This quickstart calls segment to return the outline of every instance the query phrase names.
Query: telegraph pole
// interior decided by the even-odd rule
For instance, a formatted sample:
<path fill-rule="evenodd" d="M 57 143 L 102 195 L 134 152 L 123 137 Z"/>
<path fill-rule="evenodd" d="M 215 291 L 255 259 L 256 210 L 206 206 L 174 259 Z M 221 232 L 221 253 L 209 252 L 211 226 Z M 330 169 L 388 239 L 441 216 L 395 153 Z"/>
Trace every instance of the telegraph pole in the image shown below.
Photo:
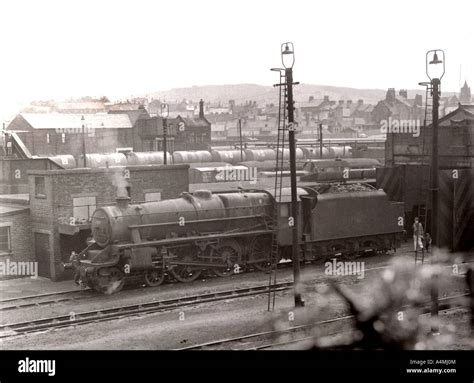
<path fill-rule="evenodd" d="M 83 163 L 83 167 L 85 168 L 87 167 L 86 154 L 85 134 L 85 119 L 83 115 L 82 115 L 81 119 L 82 127 L 82 145 Z"/>
<path fill-rule="evenodd" d="M 163 164 L 167 166 L 167 118 L 169 115 L 169 105 L 166 103 L 162 103 L 160 108 L 162 120 L 163 132 Z"/>
<path fill-rule="evenodd" d="M 166 118 L 163 118 L 162 123 L 163 121 L 163 157 L 164 155 L 163 164 L 166 165 L 167 165 L 167 123 Z"/>
<path fill-rule="evenodd" d="M 242 134 L 242 127 L 241 118 L 239 118 L 238 122 L 239 126 L 239 130 L 240 144 L 240 155 L 241 163 L 243 160 L 243 151 Z"/>
<path fill-rule="evenodd" d="M 322 123 L 320 123 L 319 126 L 319 133 L 320 149 L 320 159 L 324 158 L 323 157 L 323 140 L 322 127 Z"/>

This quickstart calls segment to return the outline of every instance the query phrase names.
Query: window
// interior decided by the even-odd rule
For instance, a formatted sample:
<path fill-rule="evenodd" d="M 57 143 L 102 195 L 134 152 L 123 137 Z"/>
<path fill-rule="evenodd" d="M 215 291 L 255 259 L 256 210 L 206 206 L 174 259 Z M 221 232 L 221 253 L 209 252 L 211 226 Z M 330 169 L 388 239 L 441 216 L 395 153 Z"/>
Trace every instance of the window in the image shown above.
<path fill-rule="evenodd" d="M 63 133 L 61 135 L 61 141 L 64 145 L 66 141 L 66 135 L 67 134 Z"/>
<path fill-rule="evenodd" d="M 10 252 L 11 250 L 10 226 L 3 226 L 5 227 L 0 227 L 0 252 Z"/>
<path fill-rule="evenodd" d="M 161 192 L 148 192 L 150 193 L 145 193 L 145 202 L 152 202 L 161 201 Z"/>
<path fill-rule="evenodd" d="M 45 185 L 45 181 L 44 177 L 35 177 L 35 197 L 40 198 L 46 198 Z"/>
<path fill-rule="evenodd" d="M 50 144 L 50 135 L 48 132 L 46 135 L 46 140 L 47 144 Z"/>
<path fill-rule="evenodd" d="M 73 216 L 76 220 L 81 221 L 89 221 L 92 215 L 96 208 L 96 197 L 77 197 L 73 199 Z"/>

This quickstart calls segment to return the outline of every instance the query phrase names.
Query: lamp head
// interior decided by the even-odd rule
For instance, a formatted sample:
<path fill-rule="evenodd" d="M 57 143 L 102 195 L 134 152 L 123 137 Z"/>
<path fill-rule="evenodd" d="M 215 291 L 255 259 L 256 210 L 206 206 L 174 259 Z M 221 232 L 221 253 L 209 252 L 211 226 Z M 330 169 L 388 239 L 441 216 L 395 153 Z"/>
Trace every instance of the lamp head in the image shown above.
<path fill-rule="evenodd" d="M 426 53 L 426 74 L 430 80 L 436 79 L 440 80 L 444 76 L 445 70 L 445 55 L 443 50 L 431 50 Z M 440 59 L 438 53 L 442 54 Z"/>
<path fill-rule="evenodd" d="M 432 59 L 429 63 L 430 65 L 434 64 L 437 65 L 435 64 L 440 64 L 444 61 L 438 59 L 437 51 L 435 51 L 433 57 L 433 61 Z"/>
<path fill-rule="evenodd" d="M 294 56 L 294 48 L 293 43 L 289 42 L 286 42 L 281 45 L 282 64 L 285 69 L 288 69 L 293 67 L 295 59 Z"/>

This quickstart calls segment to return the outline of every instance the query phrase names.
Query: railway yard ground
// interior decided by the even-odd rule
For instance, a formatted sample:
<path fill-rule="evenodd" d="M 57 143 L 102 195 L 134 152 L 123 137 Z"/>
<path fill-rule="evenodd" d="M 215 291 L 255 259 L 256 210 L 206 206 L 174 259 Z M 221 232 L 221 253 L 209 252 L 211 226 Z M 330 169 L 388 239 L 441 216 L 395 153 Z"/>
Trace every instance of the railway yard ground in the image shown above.
<path fill-rule="evenodd" d="M 332 280 L 356 296 L 361 304 L 370 304 L 374 293 L 373 283 L 388 271 L 387 267 L 392 261 L 394 254 L 362 257 L 355 260 L 364 264 L 364 278 L 359 275 L 333 276 L 327 275 L 324 263 L 308 264 L 302 268 L 302 290 L 306 305 L 303 309 L 294 309 L 291 263 L 278 268 L 274 312 L 268 311 L 268 293 L 265 287 L 269 281 L 269 274 L 261 272 L 250 272 L 223 278 L 204 276 L 191 283 L 168 283 L 155 288 L 142 288 L 139 283 L 132 284 L 115 295 L 101 295 L 87 291 L 81 291 L 70 281 L 55 283 L 40 279 L 0 281 L 0 349 L 117 349 L 265 349 L 269 348 L 288 349 L 307 347 L 313 336 L 333 338 L 345 333 L 351 326 L 350 313 L 346 303 L 328 285 Z M 440 336 L 426 347 L 436 349 L 444 348 L 445 338 L 450 336 L 449 349 L 473 349 L 474 343 L 469 334 L 469 312 L 463 307 L 455 306 L 445 310 L 440 304 Z M 466 293 L 463 277 L 452 273 L 452 265 L 444 265 L 441 272 L 439 296 L 441 300 Z M 34 329 L 17 331 L 13 325 L 23 322 L 33 322 L 52 317 L 51 323 L 62 322 L 58 318 L 70 316 L 70 320 L 56 326 L 47 324 Z M 414 271 L 414 255 L 409 244 L 405 244 L 395 255 Z M 93 319 L 81 321 L 81 313 L 93 313 Z M 429 332 L 428 321 L 422 321 L 423 331 Z M 466 262 L 474 262 L 474 252 L 466 258 Z"/>

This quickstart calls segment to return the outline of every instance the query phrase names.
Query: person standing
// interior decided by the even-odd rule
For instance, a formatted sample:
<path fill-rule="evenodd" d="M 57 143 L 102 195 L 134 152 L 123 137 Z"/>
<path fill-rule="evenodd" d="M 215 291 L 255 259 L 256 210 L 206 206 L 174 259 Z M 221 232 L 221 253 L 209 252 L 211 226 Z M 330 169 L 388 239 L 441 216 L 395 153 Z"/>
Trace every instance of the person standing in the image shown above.
<path fill-rule="evenodd" d="M 422 239 L 424 238 L 423 230 L 423 226 L 420 221 L 419 223 L 419 218 L 415 216 L 415 221 L 413 225 L 413 231 L 414 249 L 415 253 L 418 249 L 423 249 L 423 243 Z"/>

